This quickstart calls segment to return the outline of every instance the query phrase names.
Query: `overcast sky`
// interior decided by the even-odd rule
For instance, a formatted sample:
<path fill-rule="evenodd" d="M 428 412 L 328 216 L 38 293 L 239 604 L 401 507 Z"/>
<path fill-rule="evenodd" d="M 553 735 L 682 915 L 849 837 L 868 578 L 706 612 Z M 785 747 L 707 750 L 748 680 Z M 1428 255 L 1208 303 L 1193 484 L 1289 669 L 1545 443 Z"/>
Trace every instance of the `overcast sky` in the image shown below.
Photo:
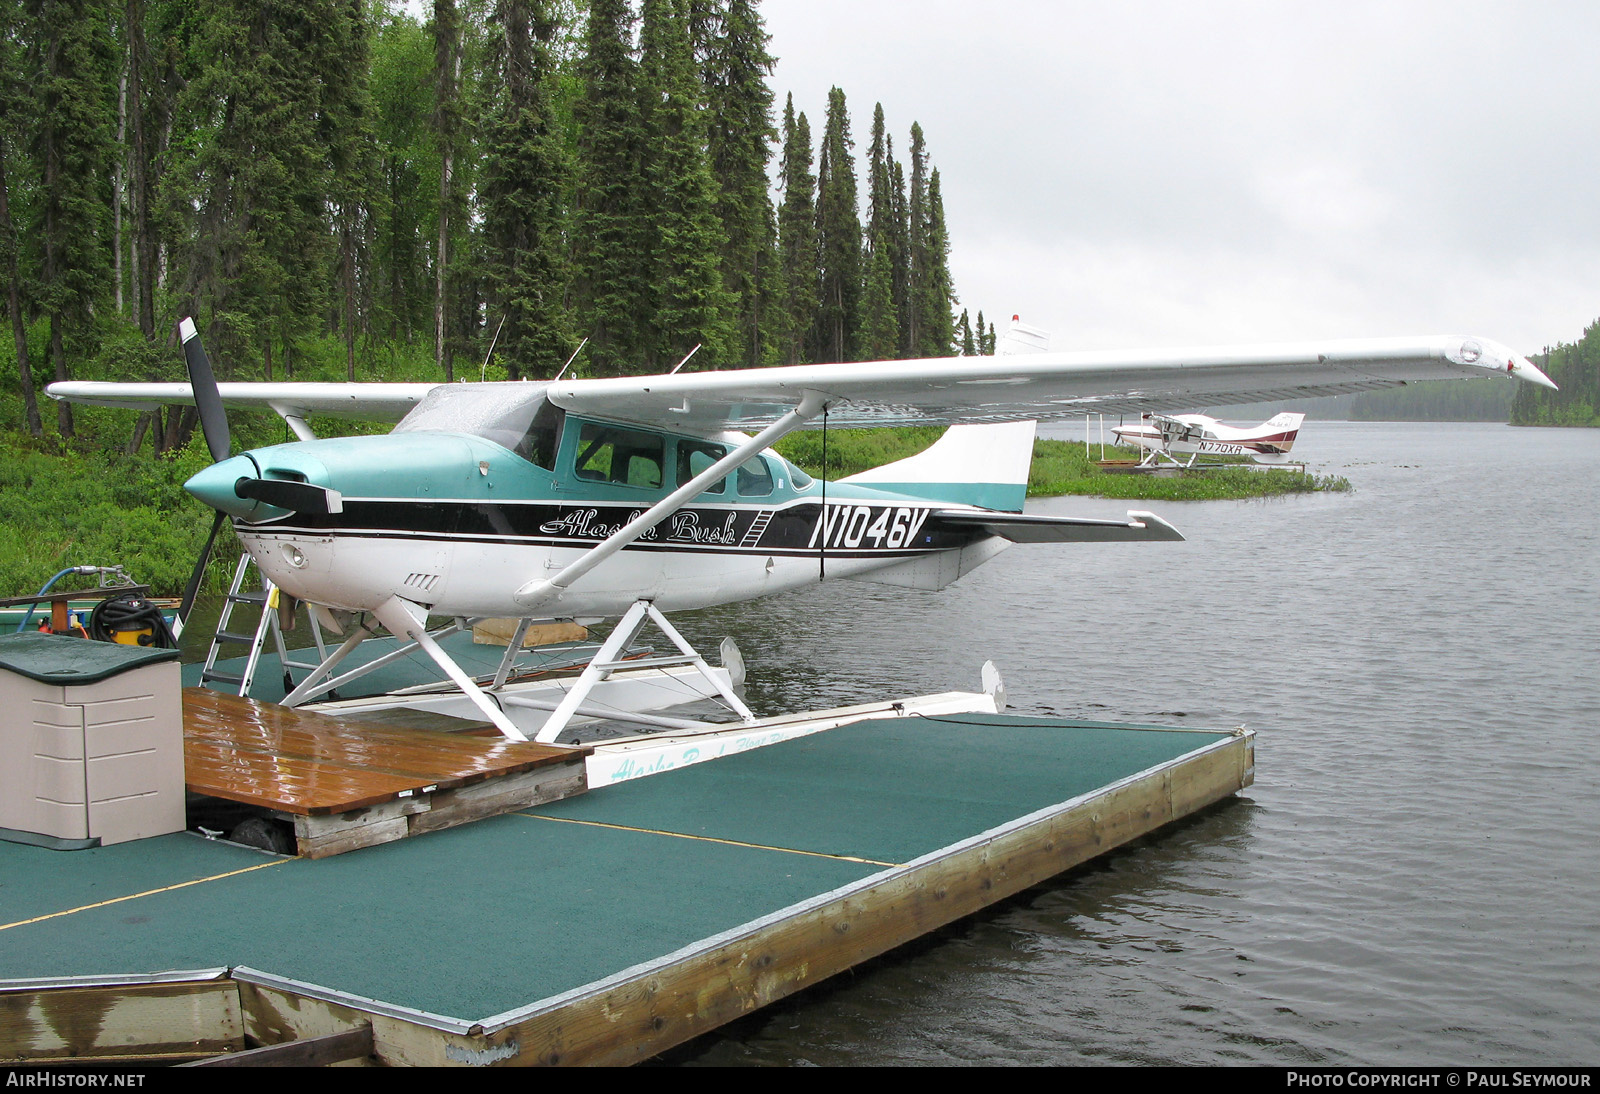
<path fill-rule="evenodd" d="M 873 103 L 881 101 L 902 160 L 913 120 L 921 123 L 941 179 L 952 244 L 951 267 L 961 305 L 1003 323 L 1013 313 L 1054 333 L 1053 349 L 1444 333 L 1479 333 L 1526 352 L 1576 338 L 1600 313 L 1600 3 L 1174 3 L 915 0 L 764 0 L 778 110 L 789 92 L 820 136 L 830 86 L 846 92 L 858 157 L 868 149 Z"/>

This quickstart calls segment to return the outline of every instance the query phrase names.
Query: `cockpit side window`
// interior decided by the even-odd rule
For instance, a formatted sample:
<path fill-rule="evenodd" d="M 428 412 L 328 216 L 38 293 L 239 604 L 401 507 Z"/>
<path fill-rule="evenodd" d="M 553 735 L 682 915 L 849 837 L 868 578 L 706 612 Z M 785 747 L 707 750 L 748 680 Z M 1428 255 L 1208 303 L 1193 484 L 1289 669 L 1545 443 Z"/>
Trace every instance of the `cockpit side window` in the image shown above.
<path fill-rule="evenodd" d="M 677 443 L 677 463 L 678 485 L 683 485 L 727 455 L 725 446 L 713 443 L 680 439 Z M 724 477 L 705 489 L 704 493 L 721 494 L 726 490 L 727 481 Z"/>
<path fill-rule="evenodd" d="M 763 497 L 772 494 L 774 490 L 773 476 L 765 458 L 757 455 L 739 467 L 737 473 L 737 491 L 742 497 Z"/>
<path fill-rule="evenodd" d="M 595 423 L 585 423 L 581 429 L 574 469 L 576 478 L 642 488 L 659 488 L 663 483 L 664 439 L 659 435 Z"/>
<path fill-rule="evenodd" d="M 526 433 L 514 449 L 517 455 L 546 470 L 554 470 L 564 413 L 561 409 L 547 402 L 542 402 Z"/>

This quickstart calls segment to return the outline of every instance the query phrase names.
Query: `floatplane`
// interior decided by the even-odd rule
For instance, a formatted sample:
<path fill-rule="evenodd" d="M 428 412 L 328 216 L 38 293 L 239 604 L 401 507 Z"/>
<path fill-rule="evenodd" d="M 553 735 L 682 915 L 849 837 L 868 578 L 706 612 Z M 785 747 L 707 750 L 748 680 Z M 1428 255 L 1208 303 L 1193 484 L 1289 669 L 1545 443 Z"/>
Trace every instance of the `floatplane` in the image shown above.
<path fill-rule="evenodd" d="M 813 365 L 619 378 L 479 383 L 217 383 L 191 319 L 179 326 L 190 383 L 65 382 L 47 389 L 58 400 L 130 408 L 194 404 L 215 463 L 185 485 L 231 527 L 264 576 L 343 640 L 284 698 L 291 707 L 325 696 L 363 670 L 334 674 L 351 650 L 383 629 L 436 662 L 467 702 L 511 740 L 554 741 L 600 683 L 627 666 L 623 655 L 648 622 L 679 648 L 679 662 L 749 725 L 754 716 L 736 694 L 734 672 L 711 667 L 672 626 L 664 613 L 757 598 L 835 577 L 932 590 L 948 585 L 1013 544 L 1179 540 L 1179 531 L 1153 513 L 1130 511 L 1122 521 L 1023 514 L 1035 422 L 1099 413 L 1157 413 L 1172 408 L 1364 391 L 1416 381 L 1497 374 L 1554 387 L 1528 359 L 1488 339 L 1451 336 L 1138 352 L 1041 352 L 1025 330 L 998 356 Z M 815 479 L 770 449 L 794 429 L 949 425 L 940 441 L 916 456 L 834 482 Z M 507 679 L 527 628 L 542 621 L 608 622 L 616 626 L 559 701 L 517 698 Z M 438 642 L 486 617 L 517 620 L 498 673 L 474 679 Z M 299 440 L 236 454 L 230 451 L 227 408 L 277 412 Z M 307 423 L 313 415 L 397 422 L 388 435 L 318 438 Z M 648 726 L 674 725 L 639 714 Z"/>
<path fill-rule="evenodd" d="M 1203 414 L 1145 414 L 1137 425 L 1118 425 L 1112 431 L 1119 443 L 1142 448 L 1145 454 L 1140 463 L 1140 467 L 1153 466 L 1163 459 L 1179 465 L 1178 456 L 1189 456 L 1180 466 L 1192 467 L 1200 455 L 1225 456 L 1245 456 L 1265 465 L 1286 463 L 1305 416 L 1302 412 L 1282 412 L 1255 426 L 1235 427 Z"/>

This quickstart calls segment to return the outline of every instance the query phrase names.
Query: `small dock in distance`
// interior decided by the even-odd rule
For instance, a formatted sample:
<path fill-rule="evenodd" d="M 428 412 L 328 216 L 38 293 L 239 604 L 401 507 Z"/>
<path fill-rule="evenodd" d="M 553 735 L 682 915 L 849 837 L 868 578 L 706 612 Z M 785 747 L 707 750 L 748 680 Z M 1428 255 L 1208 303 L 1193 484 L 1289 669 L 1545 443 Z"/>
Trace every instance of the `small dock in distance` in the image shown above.
<path fill-rule="evenodd" d="M 321 858 L 276 856 L 184 833 L 70 853 L 0 842 L 0 1062 L 208 1061 L 263 1046 L 299 1063 L 347 1057 L 389 1065 L 610 1064 L 638 1062 L 951 922 L 1235 793 L 1253 781 L 1253 734 L 984 714 L 877 717 L 439 831 Z"/>
<path fill-rule="evenodd" d="M 1188 467 L 1173 463 L 1162 464 L 1144 463 L 1135 459 L 1103 459 L 1095 462 L 1101 472 L 1108 474 L 1150 475 L 1165 478 L 1177 477 L 1184 472 L 1202 473 L 1206 471 L 1237 469 L 1260 471 L 1284 471 L 1294 474 L 1307 474 L 1307 466 L 1303 463 L 1277 463 L 1267 464 L 1249 460 L 1225 463 L 1219 462 L 1202 462 Z"/>

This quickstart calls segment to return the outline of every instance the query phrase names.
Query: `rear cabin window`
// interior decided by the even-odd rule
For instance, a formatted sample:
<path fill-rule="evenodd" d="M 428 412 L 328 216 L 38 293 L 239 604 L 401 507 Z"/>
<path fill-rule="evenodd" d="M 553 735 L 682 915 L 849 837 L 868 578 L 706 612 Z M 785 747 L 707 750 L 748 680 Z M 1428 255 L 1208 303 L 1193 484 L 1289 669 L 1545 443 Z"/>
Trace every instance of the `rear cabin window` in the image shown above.
<path fill-rule="evenodd" d="M 725 446 L 708 442 L 681 440 L 677 444 L 677 463 L 678 485 L 685 484 L 726 455 Z M 725 493 L 727 481 L 724 477 L 703 491 L 712 495 Z"/>
<path fill-rule="evenodd" d="M 757 456 L 753 458 L 738 468 L 737 475 L 737 491 L 742 497 L 762 497 L 772 494 L 774 487 L 774 480 L 765 458 Z"/>
<path fill-rule="evenodd" d="M 659 435 L 594 423 L 585 423 L 581 429 L 574 471 L 578 479 L 642 488 L 659 488 L 663 481 L 664 439 Z"/>

